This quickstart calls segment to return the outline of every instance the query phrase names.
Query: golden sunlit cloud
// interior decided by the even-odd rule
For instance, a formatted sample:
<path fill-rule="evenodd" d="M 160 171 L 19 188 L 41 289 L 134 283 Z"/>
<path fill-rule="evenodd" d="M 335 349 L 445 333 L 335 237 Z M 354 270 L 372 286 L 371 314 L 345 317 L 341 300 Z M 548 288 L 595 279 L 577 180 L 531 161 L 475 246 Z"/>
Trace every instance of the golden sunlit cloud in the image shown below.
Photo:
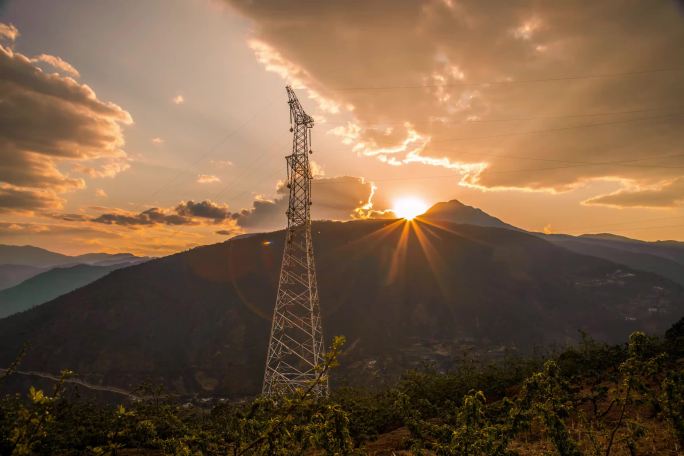
<path fill-rule="evenodd" d="M 312 79 L 310 75 L 300 67 L 282 56 L 276 49 L 264 42 L 256 39 L 252 39 L 248 41 L 248 46 L 252 49 L 258 61 L 265 67 L 266 71 L 272 72 L 277 74 L 291 85 L 297 88 L 303 88 L 307 90 L 309 98 L 316 102 L 321 110 L 331 114 L 335 114 L 340 112 L 341 107 L 338 103 L 331 99 L 323 96 L 317 91 L 312 88 L 310 84 L 305 84 L 305 80 L 309 81 Z"/>
<path fill-rule="evenodd" d="M 428 209 L 428 205 L 421 199 L 416 197 L 405 197 L 395 199 L 392 210 L 398 217 L 410 220 L 424 213 Z"/>
<path fill-rule="evenodd" d="M 360 16 L 340 2 L 311 2 L 307 16 L 299 14 L 297 8 L 284 8 L 282 1 L 266 0 L 259 2 L 225 0 L 255 24 L 248 42 L 260 63 L 298 87 L 312 87 L 339 106 L 355 108 L 344 118 L 331 117 L 329 132 L 359 155 L 373 156 L 392 167 L 412 163 L 458 170 L 463 175 L 458 185 L 469 189 L 547 193 L 565 193 L 585 187 L 590 180 L 616 177 L 637 182 L 640 187 L 662 187 L 661 183 L 680 177 L 682 157 L 677 148 L 682 142 L 679 114 L 670 110 L 673 100 L 680 100 L 684 83 L 679 69 L 645 62 L 627 46 L 612 46 L 607 43 L 631 41 L 639 29 L 639 43 L 654 60 L 675 54 L 683 36 L 677 2 L 658 2 L 658 8 L 644 2 L 608 1 L 613 9 L 622 11 L 618 22 L 603 15 L 604 1 L 587 8 L 560 7 L 554 2 L 502 2 L 493 8 L 490 2 L 444 0 L 427 2 L 410 0 L 395 9 L 389 0 L 376 1 Z M 639 205 L 624 194 L 602 206 L 656 207 L 673 204 L 639 194 Z M 391 20 L 377 22 L 379 12 L 392 11 Z M 320 38 L 313 44 L 302 39 L 303 33 Z M 644 98 L 635 99 L 633 94 L 646 86 Z M 658 115 L 644 114 L 650 110 L 664 111 Z M 649 80 L 632 77 L 642 72 Z M 645 27 L 644 14 L 652 18 Z M 494 10 L 497 24 L 490 22 Z"/>
<path fill-rule="evenodd" d="M 197 183 L 203 184 L 207 184 L 221 182 L 221 180 L 218 176 L 212 175 L 200 174 L 197 179 Z"/>
<path fill-rule="evenodd" d="M 61 71 L 67 75 L 76 79 L 80 78 L 80 74 L 77 69 L 67 62 L 60 58 L 61 57 L 45 54 L 41 54 L 29 60 L 33 63 L 45 63 L 49 65 L 53 68 Z"/>
<path fill-rule="evenodd" d="M 173 103 L 178 105 L 184 103 L 185 101 L 183 95 L 178 94 L 180 95 L 176 95 L 172 100 Z"/>
<path fill-rule="evenodd" d="M 61 197 L 63 193 L 86 188 L 86 180 L 74 173 L 87 175 L 92 178 L 113 177 L 130 167 L 128 157 L 124 149 L 123 127 L 134 123 L 130 114 L 114 103 L 100 100 L 90 86 L 76 81 L 79 72 L 67 62 L 56 56 L 44 54 L 32 58 L 13 50 L 13 42 L 20 34 L 14 25 L 0 24 L 0 99 L 7 108 L 2 111 L 3 120 L 0 135 L 0 209 L 3 213 L 32 214 L 36 211 L 61 209 L 66 201 Z"/>
<path fill-rule="evenodd" d="M 229 160 L 213 160 L 213 159 L 209 161 L 211 165 L 222 169 L 227 168 L 233 166 L 233 162 Z"/>
<path fill-rule="evenodd" d="M 10 42 L 14 42 L 19 35 L 18 29 L 12 24 L 0 23 L 0 38 L 8 40 Z"/>

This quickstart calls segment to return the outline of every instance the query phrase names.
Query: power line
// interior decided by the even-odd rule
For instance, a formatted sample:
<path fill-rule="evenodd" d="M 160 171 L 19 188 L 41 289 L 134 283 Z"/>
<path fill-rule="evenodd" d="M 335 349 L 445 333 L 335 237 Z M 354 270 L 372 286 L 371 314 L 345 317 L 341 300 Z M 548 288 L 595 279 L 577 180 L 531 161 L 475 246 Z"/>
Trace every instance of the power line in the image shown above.
<path fill-rule="evenodd" d="M 656 218 L 635 220 L 626 222 L 613 223 L 609 224 L 604 224 L 588 226 L 578 227 L 569 227 L 563 228 L 567 230 L 580 231 L 596 229 L 601 229 L 605 227 L 618 227 L 618 229 L 622 226 L 627 225 L 631 225 L 636 222 L 646 222 L 668 220 L 679 219 L 684 218 L 684 214 L 680 216 L 660 217 Z M 651 228 L 649 227 L 642 227 L 645 228 Z"/>
<path fill-rule="evenodd" d="M 645 157 L 637 159 L 623 161 L 618 163 L 614 162 L 594 162 L 571 160 L 567 160 L 551 159 L 508 154 L 504 155 L 486 155 L 482 158 L 511 159 L 517 159 L 535 161 L 574 164 L 593 165 L 616 164 L 622 166 L 634 166 L 663 169 L 673 169 L 684 168 L 684 166 L 645 165 L 632 165 L 629 163 L 650 160 L 654 160 L 670 158 L 675 158 L 684 156 L 684 152 L 680 154 L 675 154 L 651 157 Z M 459 152 L 460 154 L 469 155 L 481 155 L 481 154 L 470 152 Z"/>
<path fill-rule="evenodd" d="M 676 72 L 683 71 L 684 68 L 675 67 L 673 68 L 665 68 L 598 74 L 594 74 L 563 76 L 554 77 L 514 80 L 497 80 L 474 82 L 465 82 L 438 84 L 434 84 L 371 86 L 341 87 L 333 88 L 332 90 L 345 92 L 360 91 L 374 91 L 397 90 L 421 89 L 430 88 L 453 87 L 465 87 L 489 85 L 507 85 L 549 82 L 579 80 L 612 78 L 615 77 L 629 77 L 647 74 Z"/>
<path fill-rule="evenodd" d="M 452 124 L 471 124 L 484 123 L 515 122 L 541 120 L 563 119 L 568 118 L 597 117 L 616 115 L 625 115 L 652 112 L 675 109 L 682 109 L 682 106 L 672 106 L 668 107 L 662 107 L 617 111 L 612 111 L 593 113 L 579 113 L 562 115 L 548 116 L 518 117 L 495 119 L 455 120 L 446 122 L 431 120 L 422 122 L 404 121 L 370 122 L 363 122 L 363 127 L 381 127 L 395 125 L 404 125 L 409 122 L 412 125 L 421 125 L 426 123 L 447 125 Z M 346 126 L 348 123 L 335 123 L 327 122 L 325 126 Z"/>
<path fill-rule="evenodd" d="M 510 136 L 517 136 L 533 134 L 542 134 L 570 130 L 596 127 L 610 125 L 620 124 L 643 121 L 656 120 L 682 116 L 684 112 L 678 112 L 657 116 L 615 120 L 612 121 L 578 125 L 552 128 L 535 130 L 520 132 L 513 132 L 490 135 L 467 137 L 444 138 L 430 141 L 434 143 L 456 141 L 464 141 L 484 139 L 489 139 Z"/>
<path fill-rule="evenodd" d="M 249 117 L 232 129 L 222 138 L 211 146 L 185 169 L 180 170 L 177 174 L 168 181 L 163 184 L 150 194 L 148 198 L 153 198 L 157 195 L 164 189 L 179 179 L 179 177 L 191 171 L 195 171 L 194 167 L 212 153 L 220 146 L 240 131 L 255 119 L 268 107 L 274 102 L 274 99 L 270 99 L 256 110 L 253 115 Z"/>
<path fill-rule="evenodd" d="M 633 165 L 635 162 L 654 159 L 672 158 L 684 156 L 684 154 L 672 154 L 660 156 L 635 159 L 614 161 L 594 162 L 568 161 L 528 157 L 512 156 L 508 155 L 494 157 L 497 158 L 520 158 L 532 160 L 548 161 L 566 163 L 570 164 L 567 166 L 563 166 L 539 168 L 527 168 L 511 170 L 498 170 L 488 171 L 487 173 L 492 174 L 533 171 L 552 170 L 588 166 L 605 166 L 610 165 L 647 167 L 661 169 L 683 169 L 684 166 L 673 166 Z M 453 173 L 451 174 L 430 175 L 426 176 L 384 178 L 377 179 L 364 177 L 367 181 L 374 182 L 400 181 L 423 180 L 427 179 L 450 178 L 456 178 L 459 174 Z M 316 181 L 317 185 L 337 184 L 341 184 L 346 182 L 326 182 Z"/>
<path fill-rule="evenodd" d="M 626 228 L 622 228 L 622 230 L 632 230 L 630 231 L 639 230 L 658 229 L 669 228 L 673 228 L 684 227 L 684 225 L 680 224 L 676 224 L 678 225 L 664 225 L 658 226 L 640 227 Z"/>

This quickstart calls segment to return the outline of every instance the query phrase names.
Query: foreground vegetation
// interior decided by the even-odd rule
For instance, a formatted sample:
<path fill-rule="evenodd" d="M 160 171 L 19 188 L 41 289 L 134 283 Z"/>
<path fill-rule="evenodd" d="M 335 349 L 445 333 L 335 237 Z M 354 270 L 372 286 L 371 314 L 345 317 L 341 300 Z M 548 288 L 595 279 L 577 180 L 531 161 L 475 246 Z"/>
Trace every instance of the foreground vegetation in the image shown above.
<path fill-rule="evenodd" d="M 635 332 L 623 346 L 602 345 L 585 337 L 579 345 L 547 360 L 515 359 L 489 366 L 472 363 L 452 373 L 438 373 L 428 368 L 407 373 L 394 387 L 379 392 L 339 387 L 328 399 L 314 399 L 310 388 L 278 401 L 260 397 L 249 403 L 219 405 L 210 410 L 184 407 L 165 399 L 158 391 L 148 390 L 145 399 L 114 407 L 83 400 L 62 380 L 50 393 L 31 388 L 26 395 L 11 395 L 0 399 L 0 455 L 56 454 L 61 455 L 169 454 L 178 455 L 401 454 L 472 455 L 554 454 L 566 455 L 681 454 L 684 443 L 684 319 L 669 330 L 663 340 Z M 334 366 L 344 339 L 337 338 L 320 372 L 320 382 Z M 64 379 L 73 374 L 64 371 Z"/>

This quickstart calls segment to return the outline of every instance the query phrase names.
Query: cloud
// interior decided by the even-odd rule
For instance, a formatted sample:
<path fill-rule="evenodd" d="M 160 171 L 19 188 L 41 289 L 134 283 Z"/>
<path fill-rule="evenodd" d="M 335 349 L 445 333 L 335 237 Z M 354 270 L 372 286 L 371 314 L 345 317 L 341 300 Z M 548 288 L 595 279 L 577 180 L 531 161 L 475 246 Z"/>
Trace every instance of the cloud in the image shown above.
<path fill-rule="evenodd" d="M 105 161 L 95 166 L 88 166 L 82 163 L 75 163 L 72 168 L 73 170 L 89 176 L 95 178 L 113 177 L 126 170 L 131 167 L 127 159 L 113 158 Z"/>
<path fill-rule="evenodd" d="M 14 42 L 19 35 L 19 31 L 14 25 L 10 24 L 0 23 L 0 39 L 4 39 L 10 42 Z"/>
<path fill-rule="evenodd" d="M 210 164 L 219 168 L 227 168 L 233 166 L 233 162 L 229 160 L 218 160 L 210 159 Z"/>
<path fill-rule="evenodd" d="M 247 43 L 265 68 L 313 94 L 314 98 L 338 109 L 349 107 L 354 120 L 331 128 L 358 154 L 373 156 L 389 165 L 400 166 L 415 163 L 452 169 L 463 185 L 484 189 L 516 189 L 557 192 L 571 190 L 593 179 L 617 178 L 647 186 L 680 176 L 684 155 L 676 155 L 684 141 L 681 106 L 684 102 L 684 78 L 681 71 L 662 71 L 680 66 L 671 60 L 684 46 L 684 29 L 676 2 L 625 2 L 614 0 L 602 2 L 464 1 L 377 0 L 352 9 L 343 2 L 309 2 L 304 13 L 295 0 L 226 0 L 233 8 L 253 22 L 253 34 Z"/>
<path fill-rule="evenodd" d="M 116 248 L 143 254 L 175 251 L 206 243 L 208 237 L 214 241 L 216 236 L 230 236 L 247 232 L 281 229 L 287 224 L 285 212 L 287 208 L 288 189 L 279 182 L 275 196 L 272 200 L 257 196 L 248 210 L 232 211 L 226 204 L 209 200 L 184 200 L 171 207 L 152 207 L 139 212 L 103 207 L 89 207 L 87 213 L 45 213 L 48 217 L 70 225 L 80 225 L 90 230 L 92 234 L 84 237 L 80 246 L 73 247 L 73 242 L 62 241 L 71 248 L 82 249 L 83 245 L 101 249 Z M 360 177 L 341 176 L 315 179 L 312 185 L 313 198 L 312 219 L 350 220 L 355 218 L 386 217 L 392 215 L 387 208 L 388 204 L 378 193 L 374 184 Z M 98 233 L 103 230 L 119 237 L 116 243 L 102 242 Z M 25 239 L 19 236 L 12 239 Z"/>
<path fill-rule="evenodd" d="M 164 143 L 164 139 L 163 139 L 159 137 L 153 137 L 151 141 L 153 144 L 158 145 Z"/>
<path fill-rule="evenodd" d="M 41 54 L 31 59 L 31 63 L 36 63 L 41 62 L 46 63 L 54 68 L 59 70 L 74 78 L 80 78 L 80 73 L 70 64 L 59 57 L 46 54 Z"/>
<path fill-rule="evenodd" d="M 257 60 L 265 66 L 266 70 L 278 74 L 296 88 L 306 87 L 309 98 L 313 99 L 323 111 L 334 114 L 340 112 L 340 104 L 329 98 L 323 96 L 311 87 L 306 85 L 305 81 L 311 79 L 311 75 L 307 71 L 283 57 L 275 48 L 264 42 L 259 40 L 250 40 L 248 44 L 255 54 Z"/>
<path fill-rule="evenodd" d="M 584 204 L 589 205 L 599 205 L 617 207 L 669 208 L 684 205 L 684 178 L 681 177 L 676 179 L 664 182 L 658 185 L 650 187 L 643 187 L 635 186 L 624 189 L 605 195 L 598 196 L 585 201 Z"/>
<path fill-rule="evenodd" d="M 178 214 L 183 216 L 207 219 L 211 219 L 214 223 L 218 223 L 231 217 L 231 215 L 227 205 L 224 205 L 207 200 L 195 202 L 191 200 L 180 203 L 175 209 Z"/>
<path fill-rule="evenodd" d="M 0 213 L 7 212 L 23 212 L 29 209 L 57 209 L 61 208 L 63 202 L 53 191 L 45 189 L 37 189 L 21 188 L 10 185 L 4 183 L 0 183 Z"/>
<path fill-rule="evenodd" d="M 70 222 L 82 222 L 89 221 L 91 218 L 84 214 L 64 213 L 55 213 L 51 214 L 45 214 L 49 217 L 58 220 Z"/>
<path fill-rule="evenodd" d="M 163 224 L 166 225 L 191 225 L 196 223 L 192 219 L 176 214 L 167 212 L 158 208 L 151 208 L 136 214 L 126 212 L 106 213 L 89 220 L 93 222 L 111 225 L 132 226 L 142 226 Z"/>
<path fill-rule="evenodd" d="M 348 220 L 354 218 L 365 218 L 378 214 L 387 207 L 387 203 L 383 201 L 376 201 L 374 197 L 376 188 L 372 183 L 360 177 L 346 176 L 320 178 L 312 181 L 312 219 Z M 285 213 L 287 209 L 289 195 L 285 186 L 281 184 L 277 190 L 277 196 L 272 200 L 259 197 L 255 199 L 251 208 L 232 215 L 238 225 L 249 230 L 262 229 L 275 229 L 286 225 L 287 221 Z"/>
<path fill-rule="evenodd" d="M 322 177 L 325 175 L 325 171 L 322 165 L 321 165 L 312 159 L 310 159 L 309 162 L 311 173 L 314 178 Z"/>
<path fill-rule="evenodd" d="M 214 175 L 200 174 L 197 178 L 197 183 L 204 184 L 216 183 L 221 182 L 220 178 Z"/>
<path fill-rule="evenodd" d="M 101 198 L 105 198 L 108 196 L 104 189 L 99 188 L 95 190 L 95 194 L 96 196 Z"/>
<path fill-rule="evenodd" d="M 174 208 L 165 209 L 154 207 L 137 213 L 128 211 L 118 210 L 103 213 L 96 217 L 86 218 L 85 220 L 97 223 L 132 227 L 141 226 L 164 225 L 171 225 L 175 226 L 182 225 L 219 224 L 230 220 L 232 215 L 227 206 L 207 200 L 197 202 L 191 200 L 181 202 Z"/>
<path fill-rule="evenodd" d="M 183 104 L 185 101 L 184 96 L 179 94 L 172 98 L 172 102 L 177 105 Z"/>
<path fill-rule="evenodd" d="M 84 235 L 95 235 L 101 238 L 118 238 L 118 234 L 99 230 L 95 230 L 89 227 L 65 225 L 59 225 L 35 223 L 14 223 L 0 222 L 0 238 L 20 237 L 29 236 L 33 237 L 38 236 L 45 236 L 49 238 L 63 235 L 74 239 L 73 236 Z"/>
<path fill-rule="evenodd" d="M 67 63 L 57 57 L 44 55 L 31 59 L 0 44 L 0 180 L 3 186 L 2 211 L 58 209 L 62 201 L 58 194 L 85 187 L 85 180 L 65 173 L 63 164 L 70 164 L 71 171 L 94 177 L 110 177 L 128 168 L 127 155 L 122 148 L 124 144 L 122 126 L 132 123 L 130 114 L 115 104 L 99 100 L 92 89 L 68 76 L 45 72 L 35 64 L 37 60 L 57 66 L 63 71 L 73 73 Z M 4 25 L 1 29 L 4 36 L 18 36 L 10 26 Z"/>
<path fill-rule="evenodd" d="M 271 200 L 258 195 L 253 202 L 251 208 L 233 212 L 227 205 L 208 200 L 198 201 L 189 200 L 181 202 L 173 208 L 151 208 L 138 213 L 128 211 L 103 209 L 105 212 L 96 217 L 89 217 L 84 220 L 97 223 L 130 227 L 161 225 L 221 225 L 222 229 L 217 234 L 235 233 L 241 230 L 253 231 L 282 228 L 287 222 L 285 213 L 288 202 L 287 188 L 281 183 L 277 186 L 276 197 Z M 312 219 L 348 220 L 354 218 L 365 218 L 384 215 L 387 210 L 388 203 L 376 197 L 376 186 L 360 177 L 341 176 L 337 177 L 315 179 L 312 184 L 313 201 L 312 210 Z"/>

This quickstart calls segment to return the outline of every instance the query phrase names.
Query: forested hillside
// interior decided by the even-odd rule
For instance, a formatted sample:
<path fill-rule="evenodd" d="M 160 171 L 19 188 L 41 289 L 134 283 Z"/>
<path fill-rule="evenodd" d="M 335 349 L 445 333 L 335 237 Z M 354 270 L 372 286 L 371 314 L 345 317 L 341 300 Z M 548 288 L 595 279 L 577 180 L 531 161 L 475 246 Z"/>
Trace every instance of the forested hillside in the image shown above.
<path fill-rule="evenodd" d="M 340 350 L 344 350 L 343 338 L 336 338 L 318 376 L 308 388 L 276 401 L 264 397 L 242 402 L 222 403 L 216 406 L 180 404 L 155 385 L 142 385 L 137 400 L 116 406 L 104 405 L 82 399 L 67 380 L 75 373 L 64 371 L 63 380 L 48 392 L 32 388 L 24 395 L 6 396 L 0 401 L 0 454 L 51 454 L 224 455 L 354 454 L 363 455 L 421 454 L 452 455 L 680 455 L 684 442 L 684 321 L 680 321 L 660 339 L 633 332 L 627 344 L 603 345 L 585 337 L 581 343 L 550 358 L 510 358 L 492 365 L 465 358 L 457 370 L 441 373 L 429 367 L 406 372 L 396 384 L 379 390 L 337 387 L 327 399 L 312 397 L 315 384 L 336 373 Z M 12 369 L 0 378 L 0 383 L 12 380 Z"/>
<path fill-rule="evenodd" d="M 382 384 L 395 380 L 407 369 L 432 361 L 441 369 L 453 368 L 453 360 L 465 351 L 490 360 L 508 353 L 529 353 L 537 347 L 562 346 L 577 340 L 579 329 L 602 341 L 619 342 L 636 330 L 659 334 L 684 314 L 684 290 L 678 285 L 657 275 L 635 271 L 605 260 L 570 252 L 527 233 L 498 228 L 422 221 L 371 220 L 351 222 L 316 222 L 313 227 L 324 334 L 345 334 L 349 346 L 336 381 Z M 283 231 L 249 236 L 196 249 L 113 272 L 97 281 L 29 311 L 0 320 L 0 366 L 7 366 L 26 343 L 31 344 L 24 359 L 25 369 L 56 374 L 64 367 L 78 372 L 92 383 L 131 389 L 146 379 L 161 383 L 176 394 L 235 397 L 256 394 L 260 388 L 283 245 Z"/>

